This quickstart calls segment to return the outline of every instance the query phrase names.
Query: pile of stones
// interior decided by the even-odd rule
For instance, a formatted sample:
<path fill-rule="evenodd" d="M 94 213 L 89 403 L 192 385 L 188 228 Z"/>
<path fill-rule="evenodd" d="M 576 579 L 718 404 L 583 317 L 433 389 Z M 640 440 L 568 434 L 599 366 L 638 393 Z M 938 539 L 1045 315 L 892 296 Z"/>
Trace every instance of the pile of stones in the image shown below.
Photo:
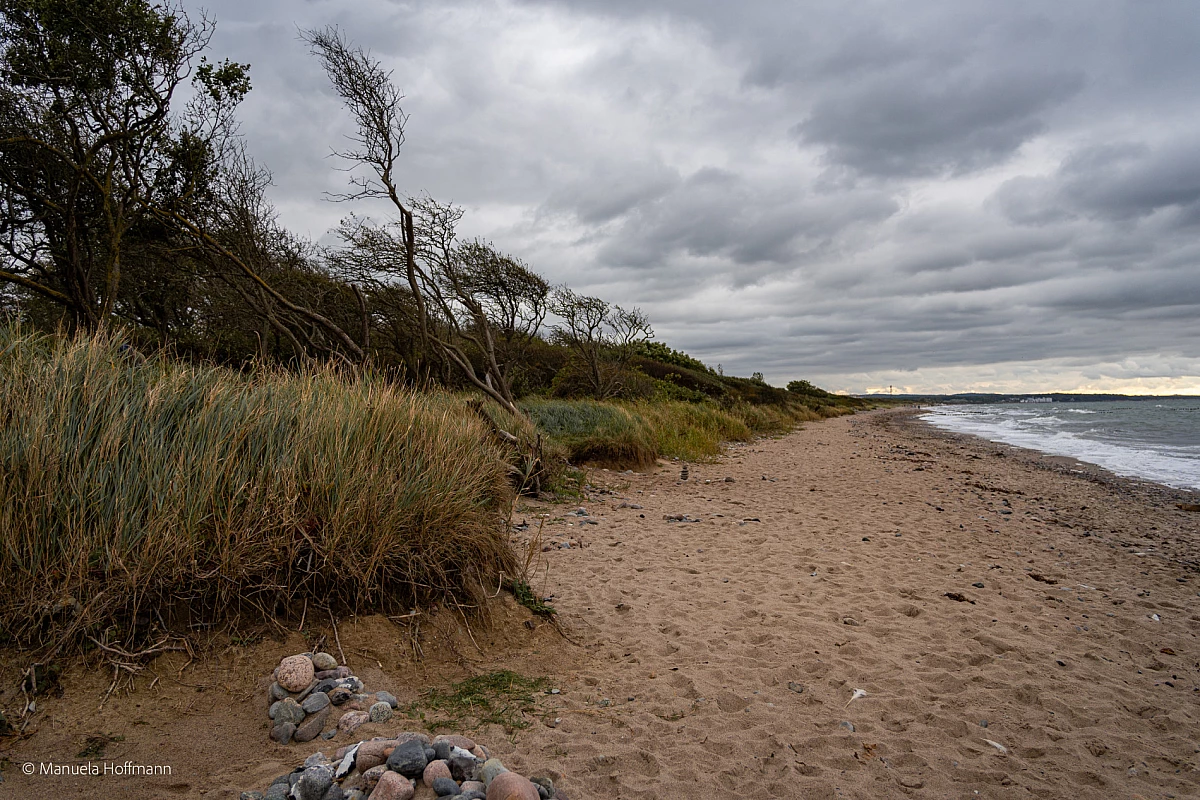
<path fill-rule="evenodd" d="M 392 738 L 375 738 L 339 748 L 332 760 L 318 751 L 290 773 L 276 778 L 264 792 L 250 791 L 241 793 L 240 800 L 411 800 L 419 784 L 433 790 L 437 797 L 449 800 L 567 800 L 565 792 L 555 788 L 551 779 L 543 777 L 526 778 L 507 770 L 498 759 L 488 757 L 487 750 L 466 737 L 444 734 L 433 738 L 421 733 L 403 732 Z"/>
<path fill-rule="evenodd" d="M 397 697 L 385 691 L 364 694 L 364 684 L 345 666 L 339 666 L 335 658 L 328 653 L 318 652 L 284 657 L 274 673 L 275 682 L 270 686 L 268 715 L 273 722 L 270 738 L 279 743 L 308 742 L 319 737 L 327 740 L 340 733 L 349 734 L 366 722 L 382 723 L 389 720 L 398 704 Z M 326 727 L 337 710 L 336 725 L 326 732 Z"/>

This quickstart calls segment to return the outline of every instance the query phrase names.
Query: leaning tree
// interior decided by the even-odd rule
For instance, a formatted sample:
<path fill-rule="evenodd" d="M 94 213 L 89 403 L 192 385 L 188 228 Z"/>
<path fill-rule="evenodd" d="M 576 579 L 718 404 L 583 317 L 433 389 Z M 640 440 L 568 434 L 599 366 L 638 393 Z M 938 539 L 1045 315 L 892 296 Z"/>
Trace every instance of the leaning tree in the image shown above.
<path fill-rule="evenodd" d="M 204 192 L 235 131 L 233 111 L 249 89 L 248 66 L 227 61 L 212 65 L 202 57 L 214 28 L 207 18 L 192 19 L 179 7 L 134 0 L 0 0 L 0 282 L 61 307 L 75 325 L 93 329 L 105 323 L 119 305 L 128 252 L 137 248 L 136 231 L 151 216 L 153 206 L 175 206 Z M 181 108 L 172 107 L 189 77 L 195 85 L 193 99 Z"/>

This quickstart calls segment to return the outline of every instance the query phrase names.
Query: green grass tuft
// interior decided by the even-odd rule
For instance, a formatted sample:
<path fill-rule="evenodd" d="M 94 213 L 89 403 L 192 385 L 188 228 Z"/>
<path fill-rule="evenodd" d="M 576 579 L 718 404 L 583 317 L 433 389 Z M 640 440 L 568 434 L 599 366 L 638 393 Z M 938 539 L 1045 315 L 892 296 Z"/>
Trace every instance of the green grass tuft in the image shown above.
<path fill-rule="evenodd" d="M 411 719 L 420 719 L 430 731 L 443 727 L 458 730 L 478 728 L 488 724 L 498 724 L 510 732 L 530 727 L 530 723 L 524 716 L 536 711 L 538 698 L 550 684 L 547 678 L 528 678 L 506 669 L 473 677 L 452 685 L 449 691 L 430 689 L 420 699 L 407 706 L 406 713 Z"/>

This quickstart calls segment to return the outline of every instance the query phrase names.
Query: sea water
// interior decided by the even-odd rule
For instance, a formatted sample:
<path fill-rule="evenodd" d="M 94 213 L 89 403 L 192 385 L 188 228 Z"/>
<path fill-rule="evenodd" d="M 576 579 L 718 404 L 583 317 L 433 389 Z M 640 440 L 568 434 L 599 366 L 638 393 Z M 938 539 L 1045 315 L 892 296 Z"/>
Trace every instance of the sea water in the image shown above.
<path fill-rule="evenodd" d="M 1093 463 L 1121 475 L 1143 479 L 1179 488 L 1200 489 L 1200 397 L 1192 398 L 1167 398 L 1075 403 L 1028 403 L 931 406 L 921 418 L 940 428 Z"/>

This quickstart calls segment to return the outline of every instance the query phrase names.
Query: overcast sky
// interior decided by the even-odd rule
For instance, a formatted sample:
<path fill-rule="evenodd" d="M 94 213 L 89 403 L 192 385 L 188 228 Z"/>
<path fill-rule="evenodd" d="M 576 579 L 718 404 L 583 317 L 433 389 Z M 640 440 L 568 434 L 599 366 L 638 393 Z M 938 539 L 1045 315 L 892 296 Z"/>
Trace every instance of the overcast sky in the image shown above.
<path fill-rule="evenodd" d="M 1103 390 L 1200 393 L 1200 17 L 1195 1 L 1037 0 L 766 2 L 699 0 L 521 0 L 513 2 L 388 2 L 384 0 L 219 0 L 204 6 L 218 23 L 212 54 L 250 63 L 254 88 L 241 113 L 250 150 L 275 174 L 274 200 L 286 225 L 317 240 L 351 209 L 322 199 L 346 181 L 328 155 L 350 130 L 347 118 L 296 30 L 335 23 L 392 69 L 409 117 L 400 186 L 465 206 L 464 234 L 488 237 L 554 282 L 648 311 L 659 339 L 736 375 L 760 371 L 776 386 L 801 377 L 833 390 L 988 391 Z M 356 206 L 358 213 L 385 214 L 386 207 Z"/>

